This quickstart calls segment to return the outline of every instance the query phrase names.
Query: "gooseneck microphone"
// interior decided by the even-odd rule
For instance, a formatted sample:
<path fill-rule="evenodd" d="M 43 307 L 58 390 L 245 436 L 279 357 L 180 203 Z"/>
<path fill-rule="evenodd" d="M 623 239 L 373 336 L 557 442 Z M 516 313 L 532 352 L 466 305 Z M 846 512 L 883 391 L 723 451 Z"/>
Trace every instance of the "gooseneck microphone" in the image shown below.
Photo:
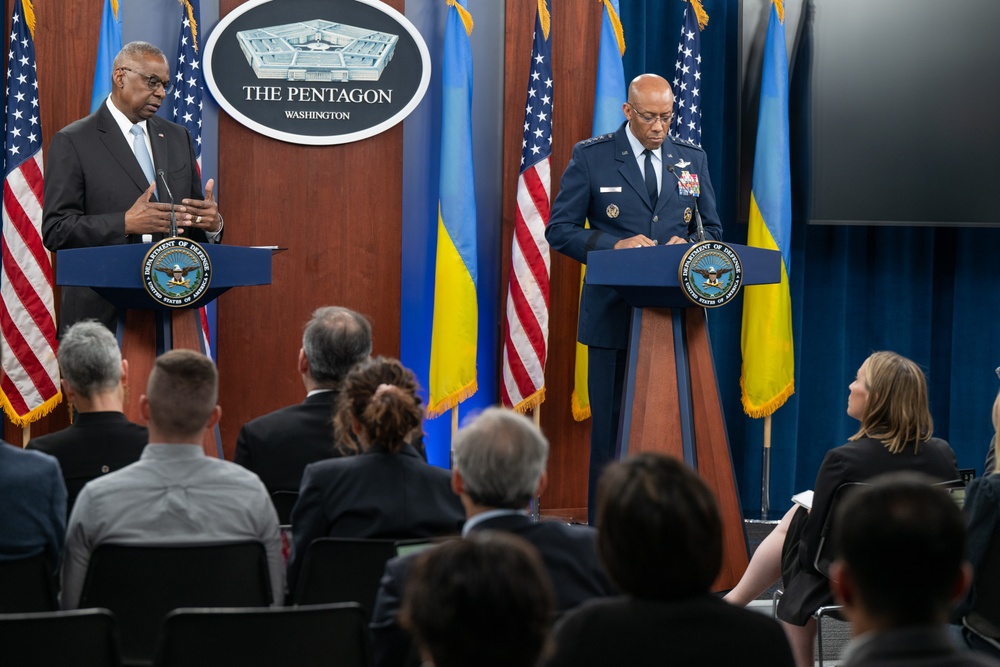
<path fill-rule="evenodd" d="M 157 171 L 157 175 L 166 190 L 171 205 L 170 212 L 170 236 L 174 237 L 178 236 L 175 212 L 175 202 L 165 177 L 164 171 L 161 169 Z"/>
<path fill-rule="evenodd" d="M 705 233 L 698 205 L 698 195 L 693 195 L 694 205 L 694 216 L 696 224 L 696 238 L 698 242 L 704 242 L 706 239 Z M 666 168 L 680 184 L 681 182 L 674 170 L 674 166 L 667 164 Z"/>

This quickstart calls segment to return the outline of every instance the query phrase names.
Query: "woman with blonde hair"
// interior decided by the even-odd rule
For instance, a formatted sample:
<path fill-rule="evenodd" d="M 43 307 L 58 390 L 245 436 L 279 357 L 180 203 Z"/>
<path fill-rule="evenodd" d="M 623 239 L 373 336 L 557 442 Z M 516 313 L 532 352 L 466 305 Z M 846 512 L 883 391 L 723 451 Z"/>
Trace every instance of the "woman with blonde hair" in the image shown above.
<path fill-rule="evenodd" d="M 883 473 L 901 470 L 918 471 L 942 481 L 958 480 L 959 476 L 955 455 L 948 443 L 932 436 L 933 426 L 924 374 L 914 362 L 893 352 L 880 351 L 872 353 L 862 364 L 849 388 L 847 414 L 860 422 L 860 427 L 847 443 L 828 452 L 817 474 L 811 511 L 794 505 L 772 533 L 761 543 L 741 581 L 725 598 L 733 604 L 746 605 L 781 577 L 785 588 L 777 610 L 795 654 L 796 664 L 802 667 L 813 665 L 815 625 L 811 615 L 821 606 L 832 604 L 828 579 L 813 567 L 823 528 L 837 489 L 845 483 L 862 482 Z"/>

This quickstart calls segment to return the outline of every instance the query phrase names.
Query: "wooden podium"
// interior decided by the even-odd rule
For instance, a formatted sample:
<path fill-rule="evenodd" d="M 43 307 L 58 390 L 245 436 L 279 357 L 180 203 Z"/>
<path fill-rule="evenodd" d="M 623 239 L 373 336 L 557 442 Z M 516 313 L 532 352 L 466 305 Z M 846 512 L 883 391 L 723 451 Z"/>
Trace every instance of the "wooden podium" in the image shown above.
<path fill-rule="evenodd" d="M 748 563 L 746 538 L 707 327 L 705 308 L 695 306 L 683 292 L 678 274 L 683 255 L 690 249 L 689 245 L 668 245 L 645 248 L 591 252 L 588 256 L 586 282 L 613 287 L 633 308 L 621 417 L 616 454 L 619 459 L 635 453 L 654 451 L 678 457 L 698 472 L 717 497 L 723 521 L 723 565 L 714 587 L 716 591 L 732 588 L 739 581 Z M 780 252 L 726 243 L 737 254 L 742 266 L 742 286 L 776 283 L 780 280 Z"/>
<path fill-rule="evenodd" d="M 124 413 L 132 421 L 143 424 L 138 407 L 139 396 L 144 393 L 147 379 L 156 356 L 172 349 L 191 349 L 206 353 L 198 312 L 199 308 L 234 287 L 271 284 L 271 249 L 240 247 L 205 243 L 201 244 L 212 264 L 212 280 L 205 294 L 197 301 L 183 308 L 170 308 L 155 301 L 147 292 L 143 284 L 142 264 L 152 244 L 131 244 L 62 250 L 58 252 L 56 279 L 57 285 L 91 287 L 121 311 L 117 334 L 123 357 L 130 363 Z M 207 455 L 223 458 L 217 426 L 214 435 L 208 436 L 203 444 Z"/>

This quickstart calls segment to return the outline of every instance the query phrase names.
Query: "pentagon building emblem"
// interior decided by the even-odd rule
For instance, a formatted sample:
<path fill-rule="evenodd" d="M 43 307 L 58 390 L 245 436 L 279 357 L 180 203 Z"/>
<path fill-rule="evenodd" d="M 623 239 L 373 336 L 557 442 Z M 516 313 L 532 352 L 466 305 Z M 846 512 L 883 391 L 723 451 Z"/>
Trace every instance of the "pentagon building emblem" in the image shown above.
<path fill-rule="evenodd" d="M 153 244 L 143 260 L 142 269 L 143 283 L 148 294 L 161 305 L 171 308 L 191 307 L 197 303 L 208 289 L 211 279 L 211 262 L 204 250 L 198 243 L 183 238 L 171 237 Z"/>
<path fill-rule="evenodd" d="M 739 257 L 731 247 L 724 243 L 711 241 L 694 244 L 682 257 L 679 269 L 679 283 L 686 297 L 694 304 L 704 307 L 717 307 L 728 303 L 738 294 L 742 284 L 742 265 Z"/>

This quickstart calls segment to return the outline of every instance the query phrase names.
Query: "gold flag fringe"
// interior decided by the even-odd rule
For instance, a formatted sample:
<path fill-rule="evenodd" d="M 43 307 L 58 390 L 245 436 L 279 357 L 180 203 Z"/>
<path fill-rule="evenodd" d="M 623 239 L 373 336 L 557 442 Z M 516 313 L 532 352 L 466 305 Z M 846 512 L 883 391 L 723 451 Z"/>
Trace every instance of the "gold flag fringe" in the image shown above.
<path fill-rule="evenodd" d="M 21 0 L 23 17 L 31 35 L 34 37 L 34 33 L 36 22 L 36 18 L 33 6 L 31 0 Z"/>
<path fill-rule="evenodd" d="M 701 0 L 690 0 L 690 3 L 695 13 L 700 30 L 704 30 L 708 23 L 709 17 L 707 13 L 704 9 Z"/>
<path fill-rule="evenodd" d="M 538 13 L 543 33 L 544 38 L 546 41 L 549 39 L 551 23 L 551 17 L 548 9 L 546 0 L 538 0 Z"/>
<path fill-rule="evenodd" d="M 761 405 L 752 405 L 748 400 L 744 383 L 744 377 L 741 373 L 740 381 L 742 398 L 742 403 L 744 411 L 749 417 L 757 419 L 766 417 L 772 414 L 778 409 L 783 406 L 789 397 L 794 394 L 794 379 L 789 382 L 784 388 L 768 401 Z"/>
<path fill-rule="evenodd" d="M 190 25 L 193 42 L 192 46 L 197 53 L 199 50 L 197 37 L 198 29 L 197 22 L 194 16 L 194 10 L 189 0 L 178 0 L 178 1 L 186 12 Z M 118 0 L 112 0 L 112 2 L 116 2 Z"/>
<path fill-rule="evenodd" d="M 430 419 L 438 417 L 448 411 L 476 393 L 478 389 L 478 384 L 475 378 L 471 382 L 444 397 L 434 405 L 427 408 L 427 418 Z M 449 4 L 453 1 L 454 0 L 449 0 Z"/>
<path fill-rule="evenodd" d="M 472 16 L 465 7 L 455 0 L 446 0 L 446 4 L 449 6 L 455 7 L 465 27 L 467 34 L 471 36 L 474 24 Z"/>
<path fill-rule="evenodd" d="M 579 422 L 587 420 L 591 417 L 591 409 L 589 404 L 585 406 L 581 404 L 579 397 L 576 391 L 572 391 L 571 404 L 572 415 L 575 421 Z"/>
<path fill-rule="evenodd" d="M 779 20 L 783 25 L 784 22 L 784 13 L 783 0 L 774 0 L 774 4 L 776 9 Z"/>
<path fill-rule="evenodd" d="M 2 396 L 2 407 L 3 411 L 13 424 L 19 428 L 23 428 L 52 412 L 62 401 L 62 393 L 59 392 L 39 406 L 24 415 L 18 415 L 11 404 L 9 398 L 5 395 Z M 29 0 L 23 0 L 25 3 Z"/>
<path fill-rule="evenodd" d="M 534 409 L 544 402 L 545 398 L 545 388 L 544 386 L 539 389 L 511 408 L 516 412 L 523 414 Z"/>
<path fill-rule="evenodd" d="M 617 13 L 609 0 L 602 0 L 605 7 L 607 9 L 618 44 L 620 53 L 623 56 L 625 52 L 626 48 L 621 21 Z"/>

